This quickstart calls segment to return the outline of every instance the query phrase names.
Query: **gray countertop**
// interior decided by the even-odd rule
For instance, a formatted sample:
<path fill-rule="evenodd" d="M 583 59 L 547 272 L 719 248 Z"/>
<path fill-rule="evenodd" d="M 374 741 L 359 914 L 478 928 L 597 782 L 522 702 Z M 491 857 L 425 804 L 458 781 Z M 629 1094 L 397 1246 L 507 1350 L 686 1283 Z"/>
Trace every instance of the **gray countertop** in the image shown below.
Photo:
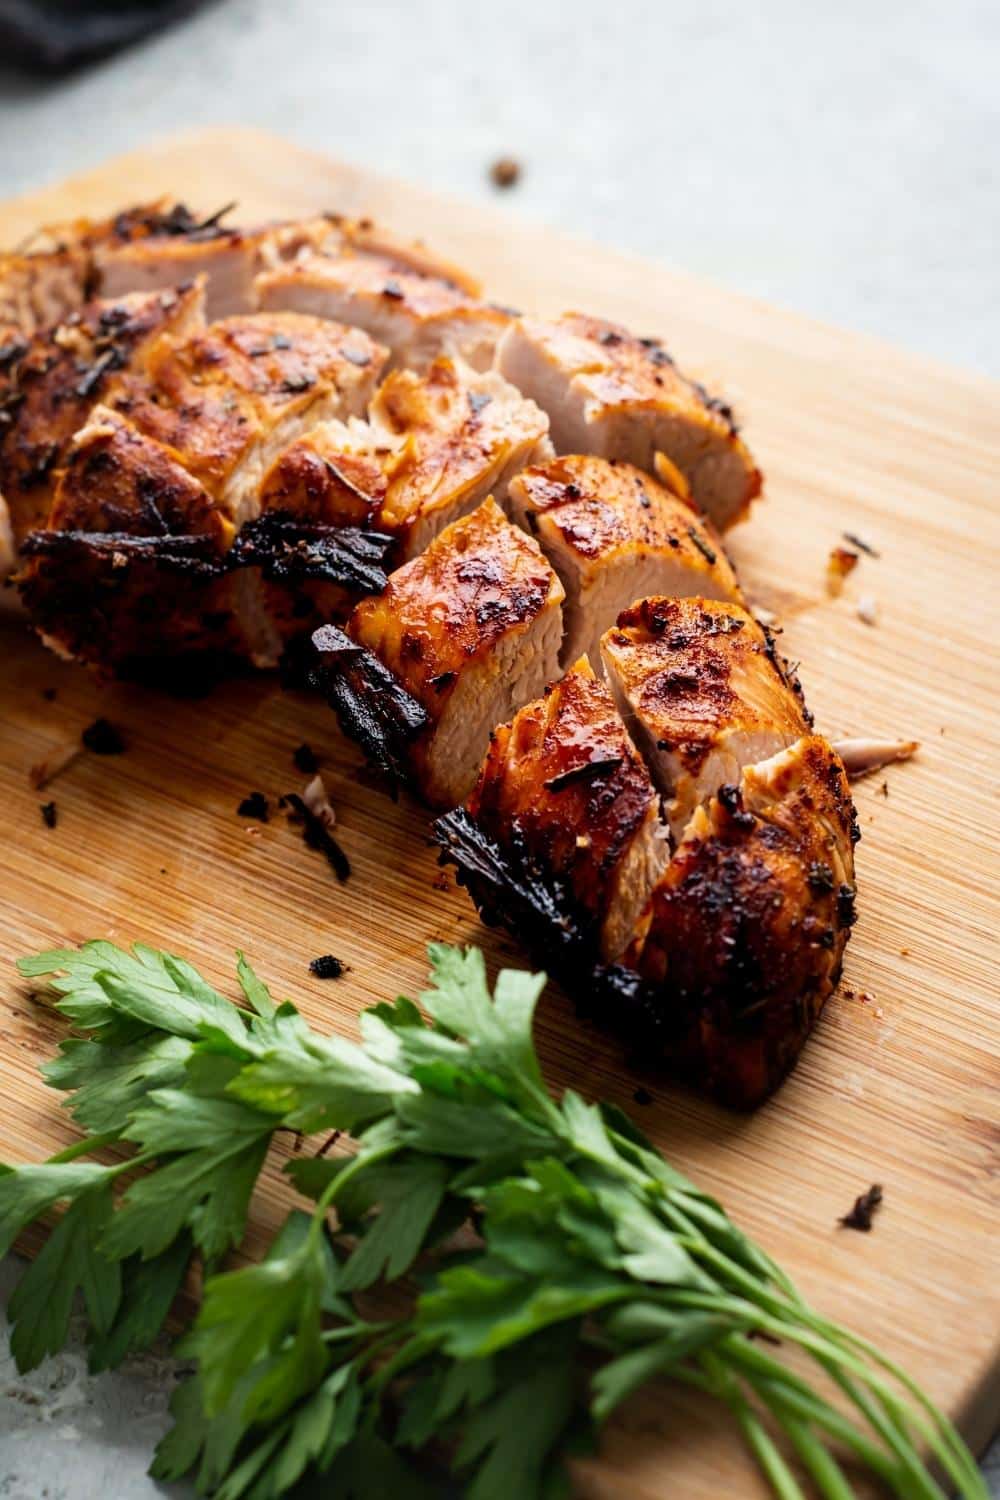
<path fill-rule="evenodd" d="M 761 5 L 580 0 L 572 9 L 523 0 L 481 10 L 457 0 L 336 5 L 307 0 L 221 0 L 172 33 L 67 80 L 40 83 L 0 70 L 0 196 L 26 190 L 173 130 L 211 123 L 243 123 L 269 128 L 317 148 L 470 197 L 491 194 L 487 166 L 498 155 L 515 156 L 524 172 L 507 199 L 511 210 L 699 273 L 816 316 L 879 334 L 921 352 L 1000 376 L 1000 195 L 996 190 L 1000 127 L 1000 7 L 970 0 L 804 5 L 798 0 L 764 0 Z M 155 1486 L 144 1474 L 150 1452 L 164 1426 L 172 1369 L 162 1354 L 135 1361 L 123 1372 L 90 1380 L 79 1345 L 20 1380 L 3 1348 L 0 1370 L 0 1495 L 9 1500 L 132 1500 L 186 1491 Z M 0 1271 L 3 1301 L 16 1274 L 11 1260 Z M 1000 1497 L 1000 1444 L 993 1449 L 992 1484 Z"/>

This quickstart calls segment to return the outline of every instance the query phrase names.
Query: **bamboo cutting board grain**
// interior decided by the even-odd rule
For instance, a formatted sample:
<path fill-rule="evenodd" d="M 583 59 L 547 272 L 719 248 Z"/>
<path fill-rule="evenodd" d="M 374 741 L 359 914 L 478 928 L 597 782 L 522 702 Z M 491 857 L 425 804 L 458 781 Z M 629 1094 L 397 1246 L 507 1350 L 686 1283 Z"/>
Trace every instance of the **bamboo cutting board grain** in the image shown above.
<path fill-rule="evenodd" d="M 576 1023 L 565 997 L 551 991 L 540 1016 L 542 1057 L 551 1083 L 624 1103 L 656 1140 L 787 1267 L 819 1308 L 870 1336 L 915 1374 L 981 1446 L 1000 1412 L 998 1260 L 999 1052 L 995 885 L 998 846 L 997 703 L 991 606 L 996 602 L 1000 387 L 716 289 L 689 277 L 560 237 L 483 207 L 458 205 L 250 132 L 217 131 L 154 147 L 0 209 L 0 243 L 14 244 L 38 224 L 173 192 L 205 211 L 237 198 L 241 220 L 330 209 L 372 216 L 469 266 L 498 300 L 542 312 L 581 307 L 664 337 L 684 365 L 729 389 L 767 476 L 767 499 L 730 541 L 750 596 L 779 613 L 820 727 L 834 737 L 861 733 L 919 738 L 920 759 L 858 785 L 860 920 L 848 950 L 845 979 L 790 1081 L 755 1117 L 741 1118 L 627 1071 L 615 1046 Z M 49 656 L 15 620 L 0 633 L 4 660 L 0 784 L 9 832 L 0 887 L 0 1157 L 40 1160 L 73 1134 L 34 1071 L 61 1031 L 15 978 L 13 958 L 43 946 L 100 935 L 174 946 L 232 992 L 230 950 L 241 945 L 276 989 L 297 999 L 312 1022 L 351 1036 L 361 1006 L 421 986 L 428 938 L 484 942 L 492 963 L 518 959 L 512 944 L 480 929 L 464 894 L 438 874 L 419 807 L 392 803 L 374 790 L 325 709 L 266 680 L 225 685 L 209 700 L 187 704 L 95 681 Z M 606 1437 L 600 1458 L 580 1468 L 580 1493 L 598 1500 L 718 1500 L 764 1493 L 725 1417 L 668 1387 L 633 1402 Z M 281 817 L 248 830 L 235 807 L 254 787 L 275 795 L 301 786 L 290 753 L 304 739 L 322 753 L 354 877 L 342 887 Z M 123 728 L 129 747 L 120 759 L 80 756 L 42 795 L 30 789 L 28 771 L 101 712 Z M 840 600 L 825 597 L 824 561 L 845 528 L 873 543 L 881 558 L 864 558 Z M 275 1164 L 258 1195 L 251 1249 L 263 1246 L 288 1202 Z M 836 1228 L 857 1193 L 879 1181 L 886 1203 L 869 1236 Z M 336 984 L 310 978 L 307 959 L 332 950 L 351 967 Z M 853 607 L 862 592 L 878 600 L 878 626 L 862 624 Z M 59 826 L 45 829 L 37 804 L 55 799 Z M 643 1108 L 631 1099 L 640 1082 L 655 1098 Z"/>

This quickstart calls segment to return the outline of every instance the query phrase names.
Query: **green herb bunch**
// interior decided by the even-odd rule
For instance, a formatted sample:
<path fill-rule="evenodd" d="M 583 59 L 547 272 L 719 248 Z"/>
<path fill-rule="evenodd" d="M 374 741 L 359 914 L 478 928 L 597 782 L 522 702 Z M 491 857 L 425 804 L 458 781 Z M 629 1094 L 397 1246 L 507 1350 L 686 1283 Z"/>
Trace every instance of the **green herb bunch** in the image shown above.
<path fill-rule="evenodd" d="M 22 961 L 25 976 L 49 975 L 76 1033 L 43 1071 L 88 1137 L 44 1164 L 4 1168 L 0 1180 L 0 1246 L 61 1201 L 70 1205 L 11 1298 L 12 1348 L 22 1370 L 63 1346 L 78 1290 L 86 1310 L 91 1366 L 102 1370 L 153 1340 L 195 1256 L 207 1274 L 199 1314 L 177 1349 L 195 1368 L 173 1395 L 174 1426 L 158 1447 L 152 1472 L 164 1480 L 194 1474 L 199 1492 L 226 1500 L 272 1500 L 287 1495 L 370 1500 L 451 1493 L 441 1476 L 471 1500 L 547 1500 L 566 1491 L 565 1464 L 624 1398 L 651 1379 L 666 1376 L 709 1392 L 729 1408 L 777 1496 L 801 1500 L 804 1481 L 829 1500 L 848 1500 L 853 1473 L 866 1470 L 906 1500 L 944 1500 L 923 1454 L 963 1497 L 987 1500 L 982 1478 L 953 1426 L 905 1376 L 864 1341 L 812 1312 L 780 1269 L 733 1225 L 721 1207 L 668 1165 L 622 1112 L 567 1093 L 556 1103 L 546 1089 L 532 1040 L 533 1013 L 545 976 L 503 971 L 491 996 L 481 952 L 431 947 L 432 987 L 419 1000 L 379 1005 L 362 1016 L 360 1044 L 316 1034 L 289 1002 L 277 1006 L 242 955 L 237 969 L 246 1005 L 235 1006 L 182 960 L 138 945 L 132 953 L 100 941 Z M 353 1155 L 297 1155 L 285 1168 L 313 1211 L 292 1211 L 263 1263 L 228 1272 L 217 1267 L 244 1236 L 250 1198 L 274 1132 L 347 1131 L 357 1143 Z M 842 1395 L 836 1406 L 769 1349 L 773 1340 L 805 1352 Z M 110 1147 L 112 1164 L 83 1159 Z"/>

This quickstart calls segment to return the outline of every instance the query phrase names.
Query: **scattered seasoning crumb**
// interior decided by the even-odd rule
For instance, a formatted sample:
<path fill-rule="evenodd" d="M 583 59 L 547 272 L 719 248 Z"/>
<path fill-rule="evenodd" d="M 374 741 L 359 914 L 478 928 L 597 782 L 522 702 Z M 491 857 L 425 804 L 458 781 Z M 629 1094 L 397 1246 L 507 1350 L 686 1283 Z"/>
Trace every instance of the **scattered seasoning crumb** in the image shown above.
<path fill-rule="evenodd" d="M 490 178 L 496 187 L 506 190 L 516 185 L 521 175 L 521 165 L 515 158 L 508 156 L 502 156 L 493 162 L 489 171 Z"/>
<path fill-rule="evenodd" d="M 881 554 L 873 546 L 857 535 L 848 531 L 844 531 L 841 535 L 851 546 L 857 548 L 869 556 L 876 559 L 880 558 Z"/>
<path fill-rule="evenodd" d="M 125 743 L 120 731 L 105 718 L 100 717 L 83 730 L 81 737 L 83 745 L 94 754 L 107 756 L 122 754 L 125 750 Z"/>
<path fill-rule="evenodd" d="M 831 597 L 837 597 L 842 593 L 844 582 L 857 565 L 860 559 L 858 553 L 841 547 L 835 547 L 829 552 L 826 570 L 826 590 Z"/>
<path fill-rule="evenodd" d="M 904 947 L 899 950 L 900 956 L 909 956 L 911 950 L 907 947 Z"/>
<path fill-rule="evenodd" d="M 883 780 L 878 792 L 878 794 L 882 796 L 888 801 L 889 796 L 889 789 L 887 780 Z"/>
<path fill-rule="evenodd" d="M 40 791 L 73 762 L 82 753 L 82 746 L 77 740 L 60 746 L 43 760 L 32 765 L 29 769 L 29 783 L 33 790 Z"/>
<path fill-rule="evenodd" d="M 326 954 L 313 959 L 309 964 L 309 969 L 313 976 L 323 980 L 340 978 L 344 972 L 344 966 L 340 960 L 331 954 Z"/>
<path fill-rule="evenodd" d="M 260 791 L 253 791 L 245 797 L 240 803 L 237 810 L 237 816 L 244 818 L 250 818 L 266 823 L 269 819 L 269 804 L 266 795 Z"/>
<path fill-rule="evenodd" d="M 349 878 L 351 871 L 349 860 L 341 847 L 321 818 L 311 811 L 301 796 L 295 793 L 289 793 L 280 798 L 280 805 L 286 808 L 290 821 L 301 824 L 305 843 L 310 848 L 323 853 L 338 880 L 342 883 Z"/>
<path fill-rule="evenodd" d="M 654 1102 L 653 1097 L 648 1090 L 641 1086 L 634 1091 L 632 1096 L 633 1100 L 637 1105 L 644 1106 L 649 1106 Z"/>
<path fill-rule="evenodd" d="M 167 871 L 166 867 L 161 867 L 159 871 L 160 875 L 166 875 Z"/>
<path fill-rule="evenodd" d="M 858 600 L 856 606 L 856 613 L 859 619 L 866 624 L 873 627 L 878 624 L 878 604 L 873 595 L 863 595 Z"/>
<path fill-rule="evenodd" d="M 873 1217 L 883 1200 L 883 1191 L 881 1185 L 873 1184 L 867 1191 L 857 1197 L 850 1212 L 837 1220 L 841 1226 L 868 1233 L 873 1228 Z"/>
<path fill-rule="evenodd" d="M 50 801 L 40 805 L 40 811 L 43 822 L 46 827 L 50 829 L 55 828 L 57 821 L 57 810 L 55 801 Z"/>
<path fill-rule="evenodd" d="M 51 702 L 55 700 L 57 696 L 57 689 L 53 687 L 48 687 L 41 690 L 41 697 L 47 702 Z"/>
<path fill-rule="evenodd" d="M 301 743 L 293 753 L 293 762 L 298 770 L 307 775 L 313 775 L 319 771 L 319 761 L 311 746 L 307 743 Z"/>

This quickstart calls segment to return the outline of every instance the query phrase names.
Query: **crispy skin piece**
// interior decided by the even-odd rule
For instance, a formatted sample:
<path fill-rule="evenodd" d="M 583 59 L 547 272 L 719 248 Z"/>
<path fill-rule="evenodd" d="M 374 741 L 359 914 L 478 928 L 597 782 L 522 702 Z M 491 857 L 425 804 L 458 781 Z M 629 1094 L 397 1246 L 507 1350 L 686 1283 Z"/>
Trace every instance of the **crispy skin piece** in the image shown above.
<path fill-rule="evenodd" d="M 689 484 L 693 499 L 721 531 L 743 517 L 761 488 L 761 476 L 739 436 L 730 408 L 681 373 L 658 341 L 639 339 L 619 325 L 576 313 L 566 313 L 553 322 L 521 317 L 513 323 L 498 346 L 496 364 L 501 373 L 547 412 L 557 453 L 586 453 L 629 461 L 655 473 L 655 454 L 662 451 Z"/>
<path fill-rule="evenodd" d="M 777 1086 L 794 1062 L 837 981 L 854 912 L 854 843 L 858 831 L 843 765 L 826 740 L 809 735 L 766 762 L 746 769 L 738 786 L 728 786 L 695 814 L 675 855 L 655 889 L 624 961 L 660 992 L 662 1002 L 683 1016 L 687 1034 L 674 1055 L 681 1070 L 729 1105 L 753 1108 Z"/>
<path fill-rule="evenodd" d="M 806 734 L 810 725 L 797 684 L 789 676 L 766 631 L 738 604 L 700 599 L 646 598 L 623 611 L 600 643 L 610 688 L 667 802 L 666 810 L 674 840 L 678 840 L 697 806 L 710 798 L 726 782 L 738 782 L 744 767 L 771 756 Z"/>
<path fill-rule="evenodd" d="M 301 253 L 293 260 L 259 274 L 255 284 L 259 307 L 264 310 L 288 309 L 361 327 L 390 349 L 392 368 L 425 369 L 439 354 L 461 359 L 479 371 L 491 367 L 497 343 L 511 320 L 507 312 L 479 300 L 449 276 L 435 274 L 414 264 L 413 258 L 345 245 L 340 254 Z"/>
<path fill-rule="evenodd" d="M 163 342 L 142 372 L 123 376 L 114 403 L 141 430 L 174 449 L 237 525 L 259 514 L 261 481 L 276 456 L 298 435 L 305 415 L 311 422 L 327 416 L 348 416 L 366 407 L 385 354 L 361 331 L 293 314 L 255 315 L 222 319 L 184 343 Z"/>
<path fill-rule="evenodd" d="M 264 480 L 261 503 L 311 515 L 330 523 L 371 524 L 397 538 L 397 555 L 404 561 L 421 552 L 447 524 L 477 507 L 490 494 L 503 505 L 510 477 L 525 464 L 549 453 L 545 415 L 494 373 L 475 374 L 442 357 L 422 376 L 410 371 L 393 371 L 381 385 L 371 405 L 368 422 L 330 423 L 314 427 L 282 453 Z"/>
<path fill-rule="evenodd" d="M 714 529 L 654 479 L 632 465 L 588 456 L 565 456 L 523 471 L 511 482 L 509 508 L 513 518 L 535 535 L 567 591 L 562 661 L 566 665 L 586 653 L 596 673 L 604 674 L 599 647 L 600 638 L 632 601 L 652 595 L 681 597 L 692 596 L 743 602 L 736 578 Z"/>
<path fill-rule="evenodd" d="M 131 295 L 114 302 L 95 301 L 35 337 L 10 372 L 0 414 L 0 491 L 10 509 L 15 539 L 20 542 L 27 532 L 46 523 L 52 500 L 56 476 L 70 442 L 92 408 L 112 388 L 125 364 L 141 369 L 154 344 L 167 332 L 182 338 L 202 325 L 202 300 L 199 288 Z"/>
<path fill-rule="evenodd" d="M 542 698 L 521 708 L 511 722 L 496 729 L 467 808 L 471 818 L 502 847 L 516 846 L 550 881 L 565 884 L 578 906 L 599 929 L 601 957 L 615 961 L 631 937 L 638 918 L 669 856 L 668 832 L 660 817 L 658 795 L 604 684 L 597 680 L 586 659 L 580 659 Z"/>
<path fill-rule="evenodd" d="M 454 806 L 470 792 L 493 728 L 538 694 L 556 671 L 563 590 L 536 543 L 508 522 L 494 502 L 487 500 L 478 510 L 447 527 L 422 554 L 393 573 L 382 596 L 361 601 L 347 628 L 352 639 L 376 655 L 428 715 L 429 728 L 412 750 L 413 779 L 422 796 L 433 805 Z"/>

